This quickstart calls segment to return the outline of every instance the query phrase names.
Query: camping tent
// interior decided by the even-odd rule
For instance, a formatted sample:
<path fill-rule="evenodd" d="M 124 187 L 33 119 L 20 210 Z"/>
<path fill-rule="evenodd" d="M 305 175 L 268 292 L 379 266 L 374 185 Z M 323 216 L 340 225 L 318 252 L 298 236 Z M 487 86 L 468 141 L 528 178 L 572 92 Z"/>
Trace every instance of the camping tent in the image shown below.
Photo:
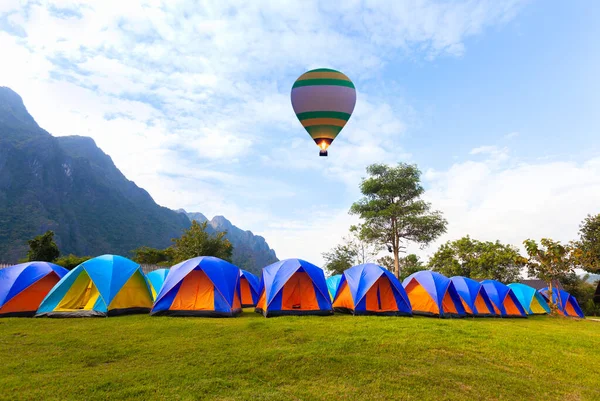
<path fill-rule="evenodd" d="M 201 256 L 180 263 L 172 267 L 157 297 L 150 315 L 226 317 L 236 316 L 241 313 L 240 286 L 240 272 L 238 267 L 230 263 L 215 257 Z"/>
<path fill-rule="evenodd" d="M 403 285 L 409 298 L 412 308 L 413 314 L 444 317 L 462 317 L 466 315 L 461 299 L 456 290 L 451 280 L 436 272 L 427 270 L 417 272 L 412 274 L 404 280 Z"/>
<path fill-rule="evenodd" d="M 275 263 L 263 268 L 260 284 L 259 297 L 256 312 L 262 314 L 266 317 L 286 315 L 332 315 L 333 311 L 323 270 L 308 262 L 298 259 L 288 259 Z"/>
<path fill-rule="evenodd" d="M 583 318 L 585 317 L 575 297 L 571 295 L 571 294 L 564 290 L 558 290 L 554 287 L 552 294 L 553 302 L 557 305 L 559 313 L 560 313 L 566 316 Z M 544 298 L 547 302 L 549 300 L 548 293 L 548 288 L 546 287 L 538 291 Z"/>
<path fill-rule="evenodd" d="M 338 288 L 342 275 L 338 274 L 330 277 L 326 279 L 328 290 L 332 302 L 334 298 Z"/>
<path fill-rule="evenodd" d="M 0 317 L 15 317 L 19 316 L 28 317 L 34 316 L 43 299 L 54 286 L 69 271 L 62 267 L 48 262 L 29 262 L 8 267 L 0 270 Z"/>
<path fill-rule="evenodd" d="M 404 289 L 396 277 L 386 269 L 375 264 L 363 264 L 347 269 L 342 275 L 333 303 L 335 312 L 349 313 L 356 315 L 373 315 L 412 316 L 410 302 Z"/>
<path fill-rule="evenodd" d="M 487 316 L 494 316 L 495 314 L 493 306 L 485 289 L 480 283 L 473 279 L 460 276 L 455 276 L 451 278 L 451 280 L 455 287 L 462 301 L 466 314 L 478 317 Z"/>
<path fill-rule="evenodd" d="M 151 272 L 146 275 L 150 285 L 153 297 L 155 299 L 160 291 L 167 276 L 169 272 L 169 269 L 158 269 Z"/>
<path fill-rule="evenodd" d="M 107 316 L 135 313 L 148 313 L 152 305 L 152 294 L 146 277 L 138 264 L 124 257 L 112 255 L 103 255 L 84 262 L 72 270 L 61 279 L 42 302 L 35 316 L 64 317 Z"/>
<path fill-rule="evenodd" d="M 527 317 L 526 312 L 513 291 L 506 285 L 495 280 L 485 280 L 480 283 L 485 289 L 494 307 L 497 316 L 502 317 Z"/>
<path fill-rule="evenodd" d="M 550 309 L 544 297 L 532 287 L 521 283 L 510 283 L 508 286 L 514 293 L 523 308 L 528 315 L 537 314 L 545 314 L 550 313 Z"/>
<path fill-rule="evenodd" d="M 258 301 L 259 281 L 258 277 L 251 273 L 245 270 L 240 270 L 240 283 L 241 299 L 242 307 L 254 307 Z"/>

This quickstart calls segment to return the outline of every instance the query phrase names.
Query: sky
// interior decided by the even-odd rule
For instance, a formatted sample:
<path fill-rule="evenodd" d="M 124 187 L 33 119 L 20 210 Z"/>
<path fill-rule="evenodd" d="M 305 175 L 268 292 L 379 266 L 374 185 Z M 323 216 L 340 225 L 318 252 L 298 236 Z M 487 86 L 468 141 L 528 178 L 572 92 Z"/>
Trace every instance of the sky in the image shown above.
<path fill-rule="evenodd" d="M 0 5 L 0 84 L 18 92 L 39 125 L 54 135 L 90 135 L 129 179 L 148 191 L 157 203 L 171 208 L 227 217 L 237 226 L 263 236 L 280 258 L 299 257 L 321 265 L 323 253 L 339 243 L 357 217 L 347 214 L 352 203 L 360 198 L 359 185 L 369 163 L 415 163 L 421 169 L 426 199 L 448 219 L 448 232 L 428 248 L 408 247 L 426 258 L 443 242 L 467 235 L 482 240 L 498 240 L 520 247 L 524 239 L 548 237 L 565 242 L 576 238 L 579 224 L 586 215 L 600 212 L 600 2 L 547 0 L 416 1 L 221 1 L 88 1 L 66 0 L 30 1 L 1 0 Z M 349 122 L 324 157 L 296 119 L 290 103 L 290 90 L 295 79 L 307 70 L 322 67 L 338 69 L 350 77 L 357 87 L 357 104 Z"/>

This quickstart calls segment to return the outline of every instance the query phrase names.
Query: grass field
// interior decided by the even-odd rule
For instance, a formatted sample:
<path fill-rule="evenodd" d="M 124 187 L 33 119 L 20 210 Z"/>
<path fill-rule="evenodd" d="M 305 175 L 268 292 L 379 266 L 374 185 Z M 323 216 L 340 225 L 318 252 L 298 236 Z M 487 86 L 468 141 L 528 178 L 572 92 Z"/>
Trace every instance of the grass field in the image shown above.
<path fill-rule="evenodd" d="M 248 310 L 237 318 L 227 319 L 154 317 L 142 315 L 106 318 L 72 319 L 0 319 L 0 399 L 185 399 L 254 400 L 423 399 L 560 399 L 565 400 L 600 399 L 600 322 L 568 320 L 563 318 L 536 317 L 527 319 L 455 319 L 333 316 L 329 317 L 285 317 L 266 319 Z"/>

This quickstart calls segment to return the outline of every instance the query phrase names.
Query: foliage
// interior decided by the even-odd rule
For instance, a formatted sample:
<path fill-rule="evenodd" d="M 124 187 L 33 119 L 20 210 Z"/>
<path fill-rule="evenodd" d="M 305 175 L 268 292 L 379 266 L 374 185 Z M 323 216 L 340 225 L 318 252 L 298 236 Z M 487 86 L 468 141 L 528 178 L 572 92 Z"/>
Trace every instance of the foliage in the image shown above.
<path fill-rule="evenodd" d="M 580 236 L 579 240 L 572 243 L 574 250 L 574 257 L 578 266 L 579 267 L 591 273 L 600 273 L 600 214 L 594 216 L 588 215 L 584 220 L 580 226 L 579 234 Z"/>
<path fill-rule="evenodd" d="M 354 255 L 352 251 L 347 244 L 338 244 L 330 251 L 322 254 L 325 263 L 323 267 L 330 275 L 342 274 L 344 271 L 353 266 L 354 259 Z"/>
<path fill-rule="evenodd" d="M 132 259 L 136 262 L 140 264 L 147 264 L 165 266 L 170 266 L 173 264 L 174 252 L 173 248 L 159 249 L 143 246 L 132 251 L 134 255 Z"/>
<path fill-rule="evenodd" d="M 535 240 L 528 239 L 523 242 L 529 256 L 527 264 L 529 276 L 538 278 L 545 281 L 548 285 L 550 302 L 549 303 L 554 314 L 556 307 L 552 299 L 553 283 L 557 281 L 564 281 L 574 269 L 573 259 L 571 257 L 571 250 L 570 246 L 563 246 L 560 242 L 547 238 L 542 238 L 539 246 Z"/>
<path fill-rule="evenodd" d="M 72 254 L 68 254 L 70 255 L 60 257 L 54 260 L 53 263 L 63 267 L 69 270 L 71 270 L 87 260 L 91 259 L 91 256 L 77 256 Z"/>
<path fill-rule="evenodd" d="M 267 319 L 247 309 L 240 317 L 233 319 L 191 319 L 157 318 L 140 315 L 103 319 L 5 319 L 0 326 L 0 397 L 15 400 L 195 399 L 212 400 L 584 400 L 599 400 L 600 355 L 598 322 L 537 316 L 524 319 L 478 319 L 372 318 L 338 314 L 326 318 L 315 317 Z"/>
<path fill-rule="evenodd" d="M 507 283 L 517 281 L 520 277 L 521 269 L 526 265 L 527 261 L 514 246 L 503 244 L 499 242 L 481 241 L 466 236 L 460 239 L 442 244 L 429 261 L 429 268 L 448 277 L 459 276 L 482 279 L 492 279 Z"/>
<path fill-rule="evenodd" d="M 342 244 L 337 245 L 330 251 L 322 254 L 325 261 L 324 268 L 331 274 L 341 274 L 345 270 L 355 265 L 375 262 L 374 261 L 381 248 L 378 245 L 368 241 L 363 237 L 361 227 L 359 226 L 350 226 L 349 235 L 343 238 Z"/>
<path fill-rule="evenodd" d="M 27 254 L 28 261 L 42 261 L 51 262 L 58 258 L 60 254 L 59 248 L 54 241 L 54 231 L 47 231 L 46 233 L 39 235 L 28 241 L 29 247 Z"/>
<path fill-rule="evenodd" d="M 353 204 L 350 210 L 351 214 L 358 215 L 364 222 L 361 228 L 361 235 L 363 239 L 383 247 L 391 248 L 394 258 L 394 274 L 400 276 L 399 254 L 403 246 L 403 241 L 415 242 L 423 246 L 430 243 L 446 231 L 447 223 L 439 211 L 431 211 L 431 205 L 420 198 L 425 192 L 419 181 L 421 173 L 415 165 L 401 163 L 394 167 L 390 167 L 384 164 L 373 164 L 367 168 L 368 178 L 362 180 L 360 187 L 363 198 Z"/>
<path fill-rule="evenodd" d="M 570 272 L 560 281 L 564 289 L 577 299 L 578 303 L 586 316 L 598 316 L 600 311 L 598 308 L 600 305 L 595 305 L 593 300 L 597 284 L 588 281 L 589 275 L 580 276 L 574 272 Z"/>
<path fill-rule="evenodd" d="M 400 275 L 399 280 L 402 282 L 406 278 L 412 274 L 419 271 L 426 270 L 427 268 L 418 256 L 414 254 L 410 254 L 403 257 L 401 257 L 399 261 L 400 271 Z M 383 267 L 387 268 L 388 270 L 393 271 L 394 267 L 394 259 L 387 255 L 386 255 L 378 259 L 378 264 Z"/>
<path fill-rule="evenodd" d="M 424 264 L 418 256 L 414 254 L 410 254 L 400 259 L 400 271 L 401 273 L 399 279 L 402 281 L 409 276 L 414 273 L 419 271 L 426 270 L 426 268 Z"/>
<path fill-rule="evenodd" d="M 190 228 L 185 231 L 180 238 L 173 239 L 173 263 L 176 264 L 189 259 L 199 256 L 214 256 L 231 262 L 232 258 L 233 248 L 232 244 L 225 238 L 226 232 L 218 232 L 213 236 L 206 231 L 208 222 L 199 223 L 194 220 Z"/>

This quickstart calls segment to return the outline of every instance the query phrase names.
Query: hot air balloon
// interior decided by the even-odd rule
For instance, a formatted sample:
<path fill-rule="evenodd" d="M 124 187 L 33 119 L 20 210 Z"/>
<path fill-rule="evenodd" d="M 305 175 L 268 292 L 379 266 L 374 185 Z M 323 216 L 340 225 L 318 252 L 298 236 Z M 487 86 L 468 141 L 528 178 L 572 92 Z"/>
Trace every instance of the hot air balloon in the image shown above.
<path fill-rule="evenodd" d="M 291 100 L 294 111 L 303 126 L 315 142 L 320 148 L 320 156 L 327 156 L 327 149 L 346 124 L 354 109 L 356 101 L 356 93 L 355 86 L 347 76 L 340 72 L 332 69 L 322 68 L 308 71 L 299 77 L 295 82 L 291 91 Z"/>

